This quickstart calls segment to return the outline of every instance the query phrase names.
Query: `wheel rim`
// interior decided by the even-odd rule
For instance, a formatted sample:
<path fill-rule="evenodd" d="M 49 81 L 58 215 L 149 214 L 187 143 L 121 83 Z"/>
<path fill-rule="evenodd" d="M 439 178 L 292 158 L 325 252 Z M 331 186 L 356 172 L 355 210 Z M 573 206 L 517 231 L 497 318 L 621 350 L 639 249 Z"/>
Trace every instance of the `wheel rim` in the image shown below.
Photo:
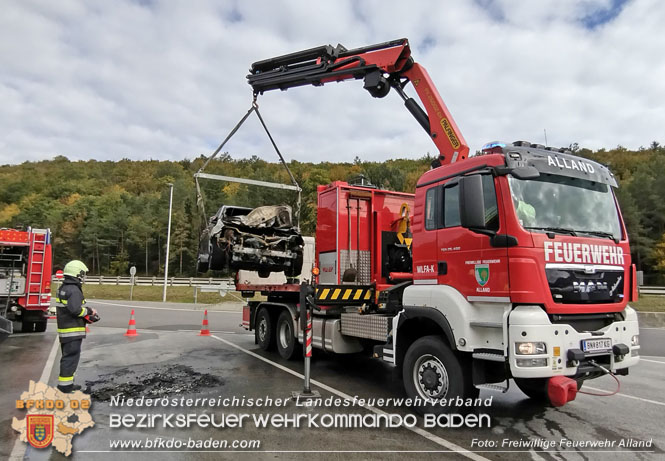
<path fill-rule="evenodd" d="M 428 354 L 418 358 L 413 368 L 413 381 L 419 395 L 423 398 L 428 399 L 432 399 L 445 397 L 449 389 L 449 378 L 445 367 L 439 359 L 435 356 Z"/>
<path fill-rule="evenodd" d="M 259 327 L 258 332 L 260 342 L 264 342 L 266 338 L 267 332 L 267 322 L 265 318 L 261 318 L 260 322 L 259 323 Z"/>
<path fill-rule="evenodd" d="M 288 322 L 286 320 L 280 324 L 278 336 L 280 345 L 283 349 L 287 349 L 290 347 L 292 334 L 291 335 L 291 330 Z"/>

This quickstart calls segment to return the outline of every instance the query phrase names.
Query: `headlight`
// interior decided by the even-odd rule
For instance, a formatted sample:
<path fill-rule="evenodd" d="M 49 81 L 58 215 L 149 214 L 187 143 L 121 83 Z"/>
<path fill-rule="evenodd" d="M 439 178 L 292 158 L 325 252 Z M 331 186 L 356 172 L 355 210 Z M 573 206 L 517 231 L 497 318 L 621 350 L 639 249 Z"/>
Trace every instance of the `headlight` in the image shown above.
<path fill-rule="evenodd" d="M 639 346 L 639 335 L 633 335 L 631 339 L 631 346 Z"/>
<path fill-rule="evenodd" d="M 545 354 L 547 351 L 546 344 L 543 342 L 515 342 L 515 353 L 518 355 L 530 355 Z"/>

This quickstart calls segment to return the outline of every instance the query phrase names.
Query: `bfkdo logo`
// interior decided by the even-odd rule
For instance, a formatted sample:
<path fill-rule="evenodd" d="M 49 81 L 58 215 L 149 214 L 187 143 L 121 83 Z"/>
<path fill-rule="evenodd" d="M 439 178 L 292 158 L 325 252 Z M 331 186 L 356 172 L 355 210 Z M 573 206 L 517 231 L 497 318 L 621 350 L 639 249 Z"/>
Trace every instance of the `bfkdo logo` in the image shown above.
<path fill-rule="evenodd" d="M 44 448 L 50 445 L 53 439 L 54 433 L 54 415 L 27 415 L 27 437 L 29 444 L 36 448 Z"/>
<path fill-rule="evenodd" d="M 74 437 L 80 434 L 86 429 L 94 426 L 94 422 L 89 412 L 91 405 L 90 396 L 80 391 L 68 393 L 63 393 L 56 388 L 41 382 L 30 381 L 28 391 L 22 393 L 16 401 L 16 409 L 27 411 L 26 417 L 22 420 L 17 417 L 12 417 L 12 428 L 20 434 L 20 441 L 29 443 L 33 448 L 42 449 L 50 447 L 68 457 L 72 452 L 72 442 Z"/>
<path fill-rule="evenodd" d="M 488 283 L 490 275 L 490 270 L 488 264 L 476 264 L 475 267 L 475 277 L 478 284 L 483 287 Z"/>

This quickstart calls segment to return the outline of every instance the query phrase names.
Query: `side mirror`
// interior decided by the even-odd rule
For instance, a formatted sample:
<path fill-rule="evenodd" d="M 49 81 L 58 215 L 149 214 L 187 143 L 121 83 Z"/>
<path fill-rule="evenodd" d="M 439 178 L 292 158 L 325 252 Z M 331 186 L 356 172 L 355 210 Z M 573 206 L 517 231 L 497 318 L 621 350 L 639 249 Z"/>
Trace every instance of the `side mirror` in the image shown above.
<path fill-rule="evenodd" d="M 521 166 L 510 170 L 510 174 L 514 177 L 521 180 L 528 180 L 537 178 L 540 176 L 540 172 L 536 168 L 532 166 Z"/>
<path fill-rule="evenodd" d="M 460 186 L 459 203 L 460 219 L 462 227 L 474 229 L 485 229 L 486 225 L 485 220 L 485 211 L 482 180 L 481 175 L 475 175 L 460 177 L 459 188 Z"/>

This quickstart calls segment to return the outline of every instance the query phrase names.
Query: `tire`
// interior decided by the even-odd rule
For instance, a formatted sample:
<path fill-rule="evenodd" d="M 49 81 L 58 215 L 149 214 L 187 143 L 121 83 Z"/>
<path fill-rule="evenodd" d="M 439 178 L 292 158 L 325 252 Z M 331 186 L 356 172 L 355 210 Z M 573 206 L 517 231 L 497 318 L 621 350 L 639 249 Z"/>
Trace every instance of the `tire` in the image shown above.
<path fill-rule="evenodd" d="M 37 332 L 45 332 L 47 328 L 47 321 L 45 320 L 43 321 L 33 322 L 35 323 L 35 327 L 34 331 Z"/>
<path fill-rule="evenodd" d="M 198 260 L 197 261 L 197 271 L 201 273 L 204 273 L 208 271 L 209 269 L 209 263 Z"/>
<path fill-rule="evenodd" d="M 461 360 L 439 336 L 425 336 L 415 341 L 409 348 L 406 353 L 403 364 L 403 379 L 406 392 L 410 398 L 428 399 L 435 400 L 443 398 L 450 400 L 458 397 L 465 399 L 477 397 L 478 393 L 472 382 L 469 362 Z M 421 414 L 430 413 L 439 414 L 452 412 L 456 407 L 433 404 L 413 407 Z"/>
<path fill-rule="evenodd" d="M 209 261 L 209 268 L 212 270 L 222 270 L 226 267 L 227 263 L 227 257 L 226 252 L 215 243 L 213 243 L 212 248 L 211 255 Z"/>
<path fill-rule="evenodd" d="M 304 257 L 303 253 L 299 253 L 299 254 L 294 260 L 291 265 L 285 271 L 285 275 L 290 278 L 297 277 L 301 275 Z"/>
<path fill-rule="evenodd" d="M 31 321 L 22 321 L 21 324 L 22 325 L 21 330 L 24 333 L 29 333 L 34 331 L 35 326 L 35 322 Z"/>
<path fill-rule="evenodd" d="M 275 345 L 275 334 L 270 315 L 266 308 L 261 308 L 257 314 L 255 332 L 257 342 L 260 348 L 265 351 L 273 349 Z"/>
<path fill-rule="evenodd" d="M 281 357 L 287 360 L 290 360 L 296 356 L 297 349 L 297 343 L 294 332 L 293 320 L 289 311 L 287 310 L 283 310 L 278 317 L 275 333 L 275 339 L 278 352 Z"/>
<path fill-rule="evenodd" d="M 532 378 L 528 379 L 524 378 L 514 378 L 515 382 L 521 391 L 533 400 L 541 402 L 549 402 L 549 399 L 547 390 L 548 378 Z"/>

